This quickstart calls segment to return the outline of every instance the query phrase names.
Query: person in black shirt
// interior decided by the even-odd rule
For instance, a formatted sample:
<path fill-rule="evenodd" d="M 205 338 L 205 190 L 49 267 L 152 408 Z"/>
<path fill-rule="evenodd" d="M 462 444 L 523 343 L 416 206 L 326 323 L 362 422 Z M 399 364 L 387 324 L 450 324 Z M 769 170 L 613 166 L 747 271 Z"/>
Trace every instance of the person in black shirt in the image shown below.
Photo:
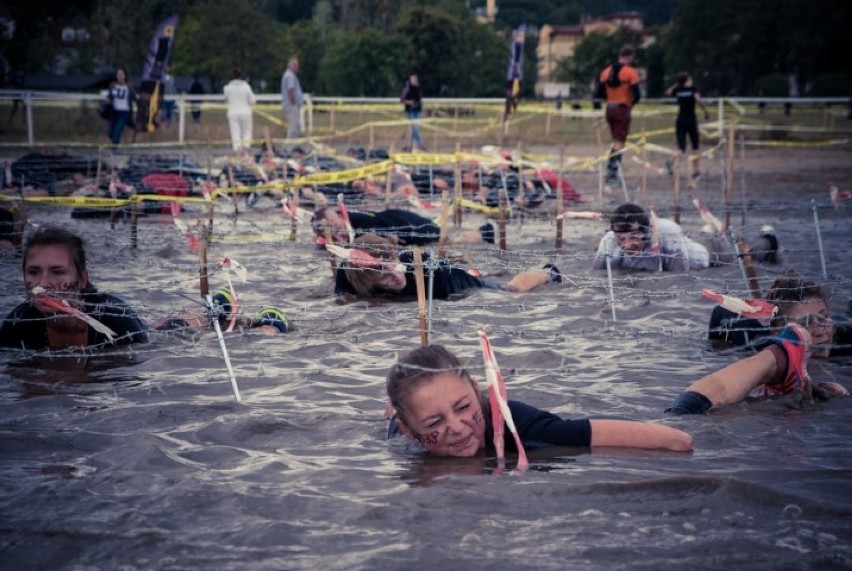
<path fill-rule="evenodd" d="M 89 280 L 83 240 L 67 230 L 52 226 L 41 226 L 27 238 L 23 253 L 23 270 L 24 284 L 30 298 L 13 309 L 0 326 L 0 346 L 34 350 L 142 343 L 149 341 L 147 328 L 132 309 L 116 296 L 99 292 Z M 63 312 L 57 312 L 46 304 L 50 299 L 55 304 L 63 302 L 101 323 L 115 333 L 112 337 L 96 329 L 82 319 Z M 40 290 L 45 297 L 35 298 Z"/>
<path fill-rule="evenodd" d="M 676 120 L 676 137 L 677 145 L 682 155 L 686 155 L 686 142 L 688 136 L 694 154 L 690 159 L 693 164 L 692 180 L 697 182 L 700 178 L 699 156 L 698 152 L 700 144 L 699 139 L 698 124 L 695 112 L 696 103 L 703 110 L 705 120 L 709 120 L 709 113 L 689 74 L 682 71 L 678 76 L 676 83 L 667 90 L 667 94 L 676 98 L 679 110 Z"/>
<path fill-rule="evenodd" d="M 441 345 L 432 345 L 416 349 L 401 357 L 388 373 L 386 384 L 388 398 L 395 413 L 390 422 L 388 437 L 401 433 L 419 443 L 433 456 L 472 457 L 486 450 L 493 452 L 493 428 L 489 401 L 455 355 Z M 508 404 L 523 447 L 569 446 L 578 447 L 621 447 L 688 451 L 692 449 L 692 438 L 689 434 L 664 425 L 625 420 L 595 419 L 565 420 L 551 413 L 520 402 L 509 400 Z M 515 451 L 516 445 L 508 427 L 504 427 L 505 449 Z"/>
<path fill-rule="evenodd" d="M 437 224 L 427 218 L 410 211 L 399 209 L 389 209 L 377 212 L 362 212 L 352 211 L 348 212 L 350 223 L 358 236 L 369 233 L 388 238 L 403 246 L 414 245 L 422 245 L 437 242 L 440 236 L 440 229 Z M 324 237 L 326 226 L 331 232 L 332 240 L 347 243 L 349 238 L 344 220 L 335 209 L 320 206 L 314 213 L 312 220 L 312 226 L 316 235 Z"/>
<path fill-rule="evenodd" d="M 411 148 L 414 149 L 415 144 L 422 150 L 426 150 L 422 141 L 417 122 L 422 111 L 422 99 L 421 90 L 418 77 L 415 73 L 411 73 L 403 88 L 400 99 L 404 105 L 404 112 L 411 122 Z"/>
<path fill-rule="evenodd" d="M 778 307 L 778 313 L 768 321 L 739 315 L 720 306 L 716 306 L 712 312 L 708 332 L 709 340 L 724 341 L 739 346 L 748 346 L 760 349 L 767 343 L 770 336 L 778 333 L 786 326 L 797 323 L 807 329 L 813 341 L 812 356 L 819 359 L 852 355 L 852 317 L 839 314 L 832 315 L 828 307 L 826 295 L 815 282 L 793 275 L 787 275 L 776 279 L 771 285 L 765 299 Z"/>

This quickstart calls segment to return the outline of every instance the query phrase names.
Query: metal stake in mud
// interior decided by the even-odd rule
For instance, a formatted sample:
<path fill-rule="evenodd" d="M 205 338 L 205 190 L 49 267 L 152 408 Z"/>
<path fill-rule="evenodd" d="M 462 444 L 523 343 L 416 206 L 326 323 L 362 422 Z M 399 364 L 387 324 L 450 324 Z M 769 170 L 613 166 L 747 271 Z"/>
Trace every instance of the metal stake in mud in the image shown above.
<path fill-rule="evenodd" d="M 744 249 L 748 246 L 744 241 L 740 241 L 734 231 L 729 229 L 728 234 L 730 240 L 735 250 L 737 260 L 744 277 L 748 289 L 754 298 L 759 298 L 762 296 L 758 278 L 752 262 L 751 255 Z"/>
<path fill-rule="evenodd" d="M 819 250 L 823 278 L 827 280 L 827 271 L 823 244 L 816 201 L 812 198 L 812 206 L 815 228 Z"/>
<path fill-rule="evenodd" d="M 215 312 L 211 294 L 206 295 L 207 308 L 210 313 L 214 326 L 229 376 L 231 385 L 236 402 L 241 402 L 241 398 L 238 385 L 234 373 L 221 328 L 218 317 Z"/>
<path fill-rule="evenodd" d="M 614 323 L 617 322 L 616 310 L 615 305 L 614 290 L 612 274 L 611 265 L 611 256 L 607 254 L 606 259 L 607 277 L 610 296 L 610 304 L 613 321 Z"/>

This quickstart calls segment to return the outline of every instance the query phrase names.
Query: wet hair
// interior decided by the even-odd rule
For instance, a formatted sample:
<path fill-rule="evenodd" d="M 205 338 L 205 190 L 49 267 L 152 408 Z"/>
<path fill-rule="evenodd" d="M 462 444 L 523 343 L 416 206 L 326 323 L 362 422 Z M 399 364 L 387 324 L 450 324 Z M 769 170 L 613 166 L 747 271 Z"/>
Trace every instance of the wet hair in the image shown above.
<path fill-rule="evenodd" d="M 484 405 L 480 390 L 469 374 L 464 368 L 458 358 L 442 345 L 430 345 L 415 349 L 402 356 L 389 372 L 386 381 L 386 391 L 390 403 L 397 413 L 401 421 L 409 425 L 410 417 L 409 399 L 412 392 L 421 385 L 430 381 L 435 377 L 443 373 L 452 372 L 458 375 L 462 379 L 471 383 L 475 390 L 481 405 Z"/>
<path fill-rule="evenodd" d="M 324 236 L 325 225 L 326 215 L 328 207 L 323 206 L 316 209 L 313 214 L 311 221 L 311 225 L 314 232 L 319 236 Z"/>
<path fill-rule="evenodd" d="M 635 51 L 632 45 L 625 45 L 621 50 L 619 54 L 621 58 L 629 58 L 635 56 Z"/>
<path fill-rule="evenodd" d="M 611 229 L 615 232 L 628 232 L 634 230 L 633 226 L 638 225 L 639 229 L 648 233 L 650 228 L 650 223 L 648 215 L 640 206 L 631 203 L 627 203 L 618 207 L 613 213 L 610 220 L 611 224 Z"/>
<path fill-rule="evenodd" d="M 343 262 L 339 264 L 335 273 L 335 294 L 346 294 L 355 295 L 361 297 L 369 297 L 377 293 L 374 289 L 378 278 L 381 274 L 376 269 L 355 267 L 350 262 Z"/>
<path fill-rule="evenodd" d="M 335 293 L 339 295 L 347 294 L 362 297 L 371 297 L 376 295 L 387 294 L 392 295 L 399 292 L 391 292 L 377 287 L 379 281 L 385 270 L 381 268 L 356 266 L 347 261 L 339 263 L 335 272 Z M 357 243 L 351 245 L 377 258 L 387 261 L 398 261 L 399 257 L 392 242 L 384 237 L 369 233 L 360 236 Z"/>
<path fill-rule="evenodd" d="M 820 286 L 814 282 L 796 275 L 789 275 L 778 278 L 772 283 L 765 299 L 778 306 L 779 311 L 772 321 L 772 326 L 778 326 L 782 324 L 791 307 L 814 299 L 826 302 L 827 298 Z"/>
<path fill-rule="evenodd" d="M 23 250 L 23 270 L 25 271 L 30 249 L 37 246 L 64 246 L 68 248 L 73 263 L 77 272 L 81 277 L 86 271 L 86 254 L 83 240 L 75 234 L 61 227 L 49 225 L 39 227 L 28 236 L 25 242 Z M 93 293 L 98 290 L 88 280 L 81 288 L 81 293 Z"/>

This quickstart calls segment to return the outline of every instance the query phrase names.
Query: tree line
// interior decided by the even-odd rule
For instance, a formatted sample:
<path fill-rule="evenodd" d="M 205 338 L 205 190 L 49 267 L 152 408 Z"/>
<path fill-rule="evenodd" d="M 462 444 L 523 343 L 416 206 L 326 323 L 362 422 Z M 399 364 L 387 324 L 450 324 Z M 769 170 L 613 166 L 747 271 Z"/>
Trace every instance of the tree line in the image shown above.
<path fill-rule="evenodd" d="M 577 46 L 574 57 L 560 62 L 556 77 L 580 87 L 590 86 L 598 71 L 611 62 L 624 42 L 640 47 L 636 63 L 646 69 L 645 95 L 658 97 L 681 69 L 691 72 L 705 95 L 849 95 L 852 61 L 847 55 L 844 36 L 852 23 L 852 3 L 847 0 L 566 0 L 502 0 L 495 24 L 481 24 L 473 17 L 472 8 L 483 7 L 486 0 L 85 0 L 71 4 L 62 0 L 5 0 L 15 22 L 15 34 L 0 39 L 0 50 L 9 68 L 40 72 L 55 56 L 46 35 L 53 18 L 101 32 L 69 62 L 69 72 L 90 73 L 101 67 L 127 66 L 132 73 L 140 73 L 155 25 L 172 14 L 180 15 L 171 64 L 173 74 L 209 76 L 216 90 L 229 80 L 232 68 L 239 67 L 258 91 L 275 92 L 289 56 L 296 55 L 301 61 L 300 79 L 305 90 L 318 94 L 348 96 L 396 96 L 407 73 L 417 71 L 427 97 L 443 92 L 458 97 L 499 97 L 505 93 L 505 75 L 512 27 L 528 22 L 522 96 L 532 97 L 536 74 L 536 26 L 543 24 L 577 24 L 582 16 L 615 10 L 648 10 L 646 23 L 657 41 L 646 46 L 641 37 L 626 30 L 610 36 L 593 33 Z"/>

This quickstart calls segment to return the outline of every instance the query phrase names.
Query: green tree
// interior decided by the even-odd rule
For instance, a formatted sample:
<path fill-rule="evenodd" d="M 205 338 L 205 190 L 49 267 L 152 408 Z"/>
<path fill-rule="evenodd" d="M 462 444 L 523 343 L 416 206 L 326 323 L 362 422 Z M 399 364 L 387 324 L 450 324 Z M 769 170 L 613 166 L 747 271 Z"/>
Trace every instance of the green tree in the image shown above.
<path fill-rule="evenodd" d="M 13 69 L 20 69 L 24 71 L 42 71 L 50 68 L 57 53 L 56 45 L 46 36 L 51 19 L 48 15 L 54 18 L 71 21 L 85 25 L 89 23 L 92 6 L 92 0 L 72 4 L 58 0 L 6 0 L 4 4 L 15 24 L 14 35 L 7 39 L 4 34 L 0 46 L 3 57 Z"/>
<path fill-rule="evenodd" d="M 157 26 L 161 21 L 175 14 L 182 15 L 191 0 L 98 0 L 94 16 L 94 22 L 106 31 L 107 39 L 104 48 L 104 60 L 113 67 L 126 66 L 131 74 L 141 73 L 144 65 L 150 43 Z M 176 41 L 181 37 L 181 21 L 176 32 Z"/>
<path fill-rule="evenodd" d="M 405 63 L 406 42 L 402 38 L 393 35 L 389 36 L 371 28 L 355 32 L 339 32 L 333 35 L 322 58 L 319 71 L 319 80 L 329 94 L 348 96 L 390 96 L 397 93 L 400 87 Z"/>
<path fill-rule="evenodd" d="M 196 4 L 179 25 L 175 40 L 172 69 L 176 73 L 210 75 L 218 88 L 230 79 L 232 69 L 238 67 L 257 89 L 259 80 L 264 80 L 272 91 L 276 91 L 280 76 L 286 65 L 287 54 L 276 51 L 276 46 L 284 42 L 284 29 L 268 19 L 249 4 L 238 0 L 214 0 L 201 4 Z"/>
<path fill-rule="evenodd" d="M 508 40 L 494 30 L 492 26 L 472 21 L 460 28 L 459 61 L 459 69 L 464 70 L 446 84 L 452 96 L 475 97 L 502 97 L 505 93 L 505 78 L 509 51 Z"/>
<path fill-rule="evenodd" d="M 682 0 L 675 12 L 672 26 L 665 43 L 666 69 L 690 71 L 707 94 L 746 94 L 761 88 L 755 85 L 758 79 L 777 74 L 794 77 L 802 94 L 818 75 L 833 72 L 852 74 L 852 62 L 848 56 L 848 31 L 852 25 L 852 4 L 843 0 L 752 0 L 745 2 L 734 0 L 720 0 L 712 4 L 699 0 Z"/>
<path fill-rule="evenodd" d="M 326 48 L 326 43 L 314 21 L 307 20 L 294 23 L 285 30 L 285 48 L 278 53 L 287 60 L 291 55 L 295 55 L 299 58 L 300 66 L 299 75 L 300 83 L 304 91 L 314 93 L 322 91 L 319 78 L 321 64 Z M 284 73 L 285 67 L 278 69 L 279 76 Z"/>
<path fill-rule="evenodd" d="M 458 22 L 436 8 L 425 6 L 413 6 L 402 14 L 397 24 L 397 32 L 407 40 L 409 46 L 408 55 L 409 66 L 418 72 L 423 92 L 425 96 L 437 94 L 441 85 L 454 83 L 461 73 L 459 66 L 459 40 L 460 34 Z"/>

